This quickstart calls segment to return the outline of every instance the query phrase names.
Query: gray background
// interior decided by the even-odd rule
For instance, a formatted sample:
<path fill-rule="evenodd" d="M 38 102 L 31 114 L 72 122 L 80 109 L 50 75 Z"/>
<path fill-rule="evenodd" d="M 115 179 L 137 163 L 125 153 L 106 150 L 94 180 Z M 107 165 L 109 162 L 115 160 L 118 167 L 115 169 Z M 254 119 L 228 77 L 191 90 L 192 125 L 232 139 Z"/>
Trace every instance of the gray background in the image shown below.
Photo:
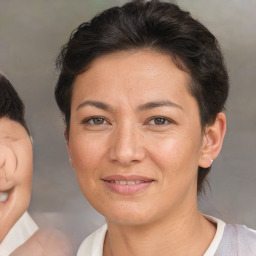
<path fill-rule="evenodd" d="M 108 7 L 121 4 L 126 1 L 108 0 L 77 0 L 73 1 L 47 0 L 0 0 L 0 69 L 9 77 L 26 104 L 26 115 L 34 140 L 34 181 L 31 205 L 29 210 L 40 226 L 54 226 L 68 232 L 77 246 L 83 238 L 103 223 L 104 219 L 91 208 L 83 197 L 78 187 L 74 171 L 69 165 L 63 137 L 63 127 L 62 119 L 54 101 L 53 92 L 57 77 L 54 62 L 61 45 L 67 41 L 71 31 L 82 22 L 87 20 L 100 11 Z M 211 189 L 199 201 L 200 208 L 203 212 L 223 219 L 229 222 L 242 223 L 256 229 L 256 201 L 255 197 L 256 187 L 256 105 L 255 97 L 256 89 L 255 85 L 256 77 L 256 0 L 176 0 L 181 7 L 188 10 L 214 33 L 220 41 L 226 60 L 231 80 L 231 90 L 227 108 L 228 128 L 222 153 L 214 163 L 214 167 L 210 176 Z"/>

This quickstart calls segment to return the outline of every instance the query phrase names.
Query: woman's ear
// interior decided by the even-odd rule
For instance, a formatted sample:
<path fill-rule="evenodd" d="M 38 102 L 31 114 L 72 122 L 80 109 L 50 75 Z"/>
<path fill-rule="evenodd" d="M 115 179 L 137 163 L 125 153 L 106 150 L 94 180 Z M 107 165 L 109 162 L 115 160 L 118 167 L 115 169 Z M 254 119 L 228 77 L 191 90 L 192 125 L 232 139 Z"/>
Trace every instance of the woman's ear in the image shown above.
<path fill-rule="evenodd" d="M 217 114 L 215 121 L 212 125 L 206 126 L 204 133 L 203 141 L 202 145 L 200 158 L 199 161 L 199 166 L 205 168 L 207 168 L 211 166 L 213 160 L 217 157 L 221 150 L 226 130 L 226 118 L 224 113 L 222 112 L 221 112 Z"/>
<path fill-rule="evenodd" d="M 64 133 L 64 135 L 66 143 L 67 150 L 68 152 L 70 165 L 73 167 L 72 155 L 69 144 L 69 138 L 67 130 L 65 130 Z"/>

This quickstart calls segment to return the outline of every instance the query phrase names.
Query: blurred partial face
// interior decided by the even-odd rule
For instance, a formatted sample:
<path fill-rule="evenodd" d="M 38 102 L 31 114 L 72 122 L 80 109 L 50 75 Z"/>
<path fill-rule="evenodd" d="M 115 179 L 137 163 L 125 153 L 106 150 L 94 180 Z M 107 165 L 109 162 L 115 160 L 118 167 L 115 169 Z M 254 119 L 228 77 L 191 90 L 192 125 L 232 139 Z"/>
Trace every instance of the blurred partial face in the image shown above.
<path fill-rule="evenodd" d="M 21 217 L 28 207 L 31 195 L 32 173 L 32 145 L 29 137 L 24 127 L 17 122 L 13 121 L 8 118 L 0 118 L 0 228 L 0 243 L 19 218 Z"/>
<path fill-rule="evenodd" d="M 196 205 L 197 170 L 200 163 L 203 137 L 200 122 L 198 104 L 188 91 L 189 75 L 176 67 L 169 56 L 151 51 L 139 51 L 135 52 L 122 52 L 104 56 L 95 60 L 87 71 L 78 76 L 74 83 L 71 110 L 71 117 L 69 139 L 67 143 L 72 165 L 75 169 L 82 192 L 95 209 L 105 216 L 107 220 L 117 223 L 133 225 L 150 223 L 187 211 Z"/>

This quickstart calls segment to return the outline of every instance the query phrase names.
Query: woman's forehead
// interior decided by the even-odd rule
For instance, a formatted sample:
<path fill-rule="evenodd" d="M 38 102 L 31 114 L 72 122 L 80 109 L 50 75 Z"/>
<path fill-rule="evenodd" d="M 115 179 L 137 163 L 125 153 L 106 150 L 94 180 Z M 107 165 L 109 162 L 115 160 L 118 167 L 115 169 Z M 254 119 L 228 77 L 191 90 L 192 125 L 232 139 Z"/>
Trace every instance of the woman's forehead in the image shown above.
<path fill-rule="evenodd" d="M 16 121 L 9 119 L 11 118 L 6 117 L 2 117 L 1 119 L 0 117 L 0 141 L 5 139 L 14 140 L 18 140 L 26 138 L 29 138 L 29 135 L 28 135 L 26 130 L 21 124 Z"/>
<path fill-rule="evenodd" d="M 83 73 L 78 75 L 74 83 L 74 92 L 75 96 L 79 96 L 83 92 L 88 95 L 94 95 L 102 94 L 102 96 L 112 93 L 121 95 L 122 93 L 129 94 L 143 94 L 143 96 L 162 92 L 164 94 L 166 90 L 177 91 L 183 86 L 187 90 L 190 79 L 189 74 L 181 70 L 174 64 L 170 56 L 152 51 L 139 51 L 131 53 L 127 53 L 125 52 L 102 56 L 95 60 L 88 70 Z"/>

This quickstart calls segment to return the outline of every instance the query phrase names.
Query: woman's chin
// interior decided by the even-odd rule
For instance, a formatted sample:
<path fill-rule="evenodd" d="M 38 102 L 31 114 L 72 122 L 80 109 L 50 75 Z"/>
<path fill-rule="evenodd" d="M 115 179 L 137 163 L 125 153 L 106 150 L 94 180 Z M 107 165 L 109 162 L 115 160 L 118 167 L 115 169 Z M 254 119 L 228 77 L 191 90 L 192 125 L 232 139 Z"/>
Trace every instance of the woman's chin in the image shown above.
<path fill-rule="evenodd" d="M 107 213 L 105 212 L 101 213 L 105 216 L 107 222 L 119 225 L 130 226 L 137 226 L 149 224 L 154 218 L 154 216 L 148 214 L 148 212 L 139 210 L 137 209 L 132 208 L 128 210 L 126 209 L 119 209 L 115 211 L 116 210 Z"/>

